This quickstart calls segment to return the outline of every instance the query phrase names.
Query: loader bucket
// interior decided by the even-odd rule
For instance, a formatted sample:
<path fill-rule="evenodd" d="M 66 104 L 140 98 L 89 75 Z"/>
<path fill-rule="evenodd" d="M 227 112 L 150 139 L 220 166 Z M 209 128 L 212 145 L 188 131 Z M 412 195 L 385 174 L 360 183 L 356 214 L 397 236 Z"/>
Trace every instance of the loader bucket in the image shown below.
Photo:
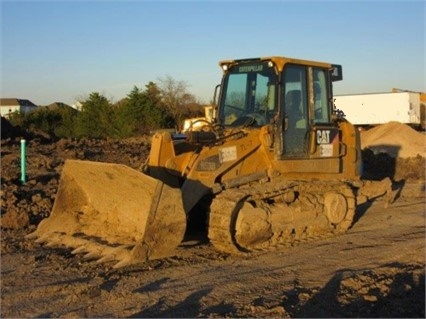
<path fill-rule="evenodd" d="M 27 236 L 31 238 L 37 237 L 37 242 L 45 243 L 49 246 L 62 246 L 74 249 L 72 253 L 84 253 L 88 259 L 96 259 L 100 262 L 115 261 L 115 268 L 159 258 L 170 256 L 183 239 L 186 227 L 186 217 L 183 207 L 180 189 L 172 188 L 160 181 L 124 165 L 86 161 L 68 160 L 64 164 L 58 190 L 50 217 L 41 222 L 35 232 Z"/>

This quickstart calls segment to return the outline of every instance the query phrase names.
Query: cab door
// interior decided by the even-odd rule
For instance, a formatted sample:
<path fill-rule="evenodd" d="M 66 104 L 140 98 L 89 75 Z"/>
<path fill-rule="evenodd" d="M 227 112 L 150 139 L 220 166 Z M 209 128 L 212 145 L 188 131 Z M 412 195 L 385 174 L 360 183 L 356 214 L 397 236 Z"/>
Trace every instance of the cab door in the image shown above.
<path fill-rule="evenodd" d="M 283 83 L 281 113 L 283 117 L 283 154 L 283 158 L 304 158 L 308 157 L 309 137 L 308 92 L 307 67 L 296 65 L 287 65 L 284 70 L 282 77 Z"/>

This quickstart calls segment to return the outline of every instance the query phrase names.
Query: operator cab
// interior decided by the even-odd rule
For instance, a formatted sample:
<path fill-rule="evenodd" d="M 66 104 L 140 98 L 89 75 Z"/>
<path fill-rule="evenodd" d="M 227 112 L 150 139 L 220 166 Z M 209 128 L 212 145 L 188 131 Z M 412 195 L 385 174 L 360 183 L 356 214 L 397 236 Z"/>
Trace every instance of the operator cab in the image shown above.
<path fill-rule="evenodd" d="M 279 57 L 224 61 L 220 63 L 224 73 L 219 100 L 218 115 L 217 121 L 222 127 L 229 128 L 238 127 L 255 128 L 270 124 L 276 137 L 274 142 L 281 144 L 273 147 L 277 150 L 278 157 L 289 158 L 304 158 L 309 157 L 310 133 L 320 127 L 333 127 L 338 129 L 332 118 L 334 107 L 332 96 L 332 81 L 342 80 L 341 66 L 318 62 Z"/>

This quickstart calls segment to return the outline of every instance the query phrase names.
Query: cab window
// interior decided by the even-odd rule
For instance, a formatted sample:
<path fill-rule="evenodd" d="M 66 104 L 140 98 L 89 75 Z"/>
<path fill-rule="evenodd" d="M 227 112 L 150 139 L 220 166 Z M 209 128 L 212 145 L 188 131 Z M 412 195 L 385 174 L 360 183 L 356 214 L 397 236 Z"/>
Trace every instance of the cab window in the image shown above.
<path fill-rule="evenodd" d="M 328 96 L 327 75 L 327 71 L 323 69 L 313 68 L 313 75 L 314 83 L 313 81 L 314 105 L 314 116 L 313 120 L 315 124 L 322 123 L 330 123 L 330 114 L 328 104 Z"/>
<path fill-rule="evenodd" d="M 308 124 L 308 113 L 307 84 L 307 72 L 306 67 L 293 65 L 290 65 L 286 67 L 284 74 L 284 94 L 283 98 L 284 104 L 284 113 L 286 124 L 286 129 L 292 129 L 296 128 L 301 129 L 306 129 Z"/>
<path fill-rule="evenodd" d="M 253 126 L 261 126 L 269 123 L 275 107 L 275 86 L 277 82 L 277 77 L 273 68 L 268 67 L 264 62 L 257 64 L 252 64 L 241 66 L 237 66 L 230 70 L 224 79 L 222 95 L 222 107 L 219 114 L 220 121 L 223 125 L 230 126 L 248 125 Z"/>

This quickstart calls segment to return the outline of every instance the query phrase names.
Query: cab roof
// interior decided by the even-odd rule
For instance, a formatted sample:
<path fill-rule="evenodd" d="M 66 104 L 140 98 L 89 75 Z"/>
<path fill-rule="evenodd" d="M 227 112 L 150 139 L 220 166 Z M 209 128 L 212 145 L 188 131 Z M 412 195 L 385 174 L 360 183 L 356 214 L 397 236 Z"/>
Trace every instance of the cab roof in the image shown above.
<path fill-rule="evenodd" d="M 320 67 L 327 68 L 331 68 L 332 64 L 324 62 L 313 61 L 293 58 L 280 56 L 272 56 L 268 57 L 248 58 L 244 59 L 224 60 L 218 62 L 222 69 L 224 65 L 232 66 L 238 64 L 245 63 L 267 61 L 272 61 L 276 66 L 279 71 L 283 70 L 285 64 L 296 64 L 303 65 Z"/>

